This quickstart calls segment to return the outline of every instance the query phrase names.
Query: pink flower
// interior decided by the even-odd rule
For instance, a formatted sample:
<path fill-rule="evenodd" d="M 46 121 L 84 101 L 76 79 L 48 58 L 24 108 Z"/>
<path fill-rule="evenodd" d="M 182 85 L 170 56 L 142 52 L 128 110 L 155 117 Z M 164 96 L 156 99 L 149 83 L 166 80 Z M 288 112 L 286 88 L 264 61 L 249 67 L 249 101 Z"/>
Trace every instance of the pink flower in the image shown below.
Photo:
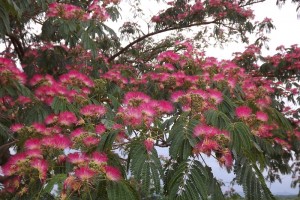
<path fill-rule="evenodd" d="M 158 61 L 162 61 L 177 62 L 180 58 L 180 56 L 176 53 L 173 51 L 169 50 L 164 52 L 163 52 L 158 55 L 157 59 Z"/>
<path fill-rule="evenodd" d="M 21 180 L 20 176 L 14 176 L 7 179 L 6 178 L 3 182 L 3 185 L 4 187 L 0 193 L 0 195 L 2 191 L 10 193 L 12 193 L 17 192 L 15 191 L 19 188 L 21 181 Z"/>
<path fill-rule="evenodd" d="M 73 124 L 76 124 L 77 120 L 77 119 L 74 113 L 67 111 L 63 112 L 62 112 L 59 114 L 58 121 L 60 125 L 62 125 L 69 126 Z"/>
<path fill-rule="evenodd" d="M 151 22 L 152 21 L 156 23 L 160 22 L 161 18 L 160 20 L 160 16 L 154 16 L 151 18 Z"/>
<path fill-rule="evenodd" d="M 72 131 L 70 135 L 70 137 L 73 141 L 76 137 L 77 138 L 81 137 L 86 134 L 86 131 L 82 128 L 80 128 L 82 127 L 78 128 Z"/>
<path fill-rule="evenodd" d="M 40 149 L 41 146 L 40 139 L 36 138 L 29 138 L 31 139 L 27 139 L 24 144 L 25 149 L 29 150 L 36 149 Z"/>
<path fill-rule="evenodd" d="M 100 135 L 104 133 L 106 130 L 106 128 L 104 124 L 99 124 L 95 126 L 95 132 Z"/>
<path fill-rule="evenodd" d="M 132 106 L 138 106 L 142 103 L 147 103 L 152 99 L 149 96 L 142 92 L 129 92 L 125 94 L 124 99 L 124 103 Z"/>
<path fill-rule="evenodd" d="M 83 139 L 83 143 L 87 146 L 93 146 L 97 145 L 100 141 L 100 139 L 92 136 L 88 136 L 84 138 Z"/>
<path fill-rule="evenodd" d="M 231 168 L 233 165 L 233 160 L 232 155 L 229 149 L 225 149 L 222 153 L 222 157 L 218 159 L 219 163 L 222 165 L 224 164 L 227 168 Z"/>
<path fill-rule="evenodd" d="M 27 160 L 27 156 L 25 152 L 21 152 L 23 153 L 19 153 L 12 156 L 10 158 L 2 167 L 3 174 L 6 176 L 10 176 L 18 172 L 19 168 L 19 166 L 26 162 Z"/>
<path fill-rule="evenodd" d="M 208 155 L 212 154 L 211 153 L 211 151 L 215 151 L 215 150 L 219 149 L 219 144 L 214 140 L 208 139 L 204 139 L 204 140 L 196 145 L 196 150 L 199 150 L 197 151 L 202 152 Z"/>
<path fill-rule="evenodd" d="M 156 112 L 154 108 L 153 103 L 152 105 L 150 101 L 149 103 L 145 103 L 141 104 L 138 108 L 140 111 L 141 112 L 145 115 L 149 117 L 154 117 L 156 114 Z"/>
<path fill-rule="evenodd" d="M 71 140 L 67 137 L 61 134 L 59 134 L 52 136 L 43 138 L 41 142 L 42 145 L 57 149 L 61 149 L 62 150 L 70 147 L 72 144 Z"/>
<path fill-rule="evenodd" d="M 102 165 L 107 163 L 108 159 L 107 155 L 104 153 L 96 152 L 95 151 L 92 155 L 91 161 L 97 164 L 98 165 Z"/>
<path fill-rule="evenodd" d="M 268 115 L 266 113 L 259 111 L 256 113 L 256 118 L 261 121 L 265 122 L 268 121 Z"/>
<path fill-rule="evenodd" d="M 179 102 L 180 99 L 186 95 L 187 94 L 183 91 L 176 91 L 172 93 L 171 96 L 171 101 L 174 102 Z"/>
<path fill-rule="evenodd" d="M 154 146 L 154 140 L 152 138 L 148 138 L 144 141 L 144 145 L 148 153 L 152 151 Z"/>
<path fill-rule="evenodd" d="M 17 100 L 20 104 L 24 105 L 31 102 L 32 101 L 31 98 L 24 96 L 19 96 Z"/>
<path fill-rule="evenodd" d="M 80 113 L 85 116 L 94 117 L 99 117 L 103 116 L 106 112 L 106 108 L 104 106 L 100 105 L 87 105 L 80 109 Z"/>
<path fill-rule="evenodd" d="M 17 132 L 21 130 L 24 126 L 25 125 L 19 124 L 13 124 L 10 128 L 13 132 Z"/>
<path fill-rule="evenodd" d="M 251 108 L 250 108 L 246 106 L 240 106 L 236 108 L 236 115 L 240 118 L 248 118 L 252 113 L 252 112 Z"/>
<path fill-rule="evenodd" d="M 105 171 L 107 179 L 108 179 L 112 181 L 119 181 L 122 177 L 121 173 L 118 168 L 111 166 L 105 166 Z"/>
<path fill-rule="evenodd" d="M 85 153 L 79 152 L 81 153 L 77 152 L 75 153 L 71 153 L 67 155 L 67 159 L 70 163 L 75 164 L 81 164 L 85 163 L 88 159 L 87 155 Z"/>
<path fill-rule="evenodd" d="M 47 116 L 45 120 L 45 124 L 50 125 L 48 124 L 52 124 L 56 122 L 57 122 L 58 118 L 55 114 L 51 114 Z"/>
<path fill-rule="evenodd" d="M 209 92 L 209 97 L 214 100 L 216 104 L 218 104 L 222 102 L 223 101 L 222 92 L 221 92 L 217 90 L 215 90 L 211 89 L 207 91 Z"/>
<path fill-rule="evenodd" d="M 32 167 L 38 170 L 39 172 L 39 177 L 41 180 L 45 180 L 47 175 L 48 165 L 47 161 L 46 160 L 35 158 L 37 159 L 33 159 L 30 163 L 31 163 L 31 167 Z"/>
<path fill-rule="evenodd" d="M 174 107 L 172 103 L 168 101 L 162 100 L 158 101 L 155 103 L 157 104 L 156 107 L 159 112 L 163 113 L 167 113 L 169 114 L 173 112 L 174 111 Z"/>
<path fill-rule="evenodd" d="M 213 137 L 218 134 L 222 132 L 217 128 L 213 127 L 203 124 L 197 124 L 199 125 L 195 126 L 194 130 L 194 134 L 195 136 L 199 136 L 210 137 L 210 138 Z"/>
<path fill-rule="evenodd" d="M 87 167 L 81 167 L 75 170 L 75 174 L 79 179 L 83 181 L 87 181 L 92 178 L 96 175 L 96 172 L 91 169 Z"/>
<path fill-rule="evenodd" d="M 36 130 L 35 131 L 43 135 L 47 135 L 46 132 L 46 126 L 44 124 L 40 123 L 33 123 L 32 127 Z"/>
<path fill-rule="evenodd" d="M 25 152 L 27 156 L 27 157 L 32 158 L 43 158 L 42 151 L 39 149 L 31 149 L 29 150 L 28 150 Z"/>

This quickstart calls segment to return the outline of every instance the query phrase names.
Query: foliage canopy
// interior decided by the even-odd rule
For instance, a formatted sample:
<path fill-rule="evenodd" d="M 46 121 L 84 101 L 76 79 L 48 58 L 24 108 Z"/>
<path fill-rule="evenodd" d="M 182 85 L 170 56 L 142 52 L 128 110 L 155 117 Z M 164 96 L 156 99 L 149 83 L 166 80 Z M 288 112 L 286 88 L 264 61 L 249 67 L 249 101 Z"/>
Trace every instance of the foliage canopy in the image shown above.
<path fill-rule="evenodd" d="M 278 54 L 268 57 L 261 57 L 260 50 L 266 40 L 265 33 L 274 28 L 270 18 L 256 23 L 250 6 L 263 1 L 251 0 L 223 1 L 219 0 L 190 1 L 186 0 L 176 0 L 167 4 L 165 9 L 153 17 L 149 23 L 148 33 L 144 33 L 139 24 L 126 21 L 117 35 L 107 24 L 108 20 L 120 21 L 120 2 L 116 0 L 58 0 L 1 0 L 0 5 L 0 40 L 5 49 L 0 54 L 0 162 L 4 175 L 0 177 L 2 185 L 0 192 L 4 199 L 129 199 L 213 199 L 218 200 L 225 199 L 220 184 L 202 155 L 211 156 L 224 168 L 236 175 L 234 181 L 243 186 L 246 199 L 274 199 L 261 172 L 268 169 L 268 180 L 273 181 L 280 178 L 279 173 L 284 174 L 292 173 L 296 178 L 299 172 L 299 94 L 300 49 L 296 46 L 278 48 Z M 212 40 L 221 44 L 237 38 L 242 42 L 249 43 L 248 34 L 256 34 L 258 39 L 241 53 L 236 53 L 232 60 L 220 60 L 205 56 L 203 50 Z M 197 26 L 195 38 L 186 39 L 182 31 Z M 173 32 L 162 40 L 152 37 L 164 32 Z M 134 1 L 136 12 L 141 12 L 138 1 Z M 159 155 L 163 147 L 167 155 Z M 292 108 L 286 106 L 291 102 L 296 105 Z M 299 183 L 299 178 L 293 182 L 294 187 Z M 11 156 L 10 147 L 16 154 Z M 289 162 L 296 158 L 291 167 Z"/>

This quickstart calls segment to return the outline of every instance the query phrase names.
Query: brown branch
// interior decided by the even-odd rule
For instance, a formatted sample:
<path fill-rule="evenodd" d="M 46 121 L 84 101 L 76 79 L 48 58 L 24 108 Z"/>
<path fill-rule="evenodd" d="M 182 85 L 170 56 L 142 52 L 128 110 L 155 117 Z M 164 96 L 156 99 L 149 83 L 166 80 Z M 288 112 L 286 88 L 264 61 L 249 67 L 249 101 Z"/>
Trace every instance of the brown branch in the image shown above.
<path fill-rule="evenodd" d="M 17 53 L 20 60 L 21 61 L 23 60 L 24 54 L 24 49 L 21 43 L 17 37 L 15 35 L 11 34 L 7 34 L 7 35 L 11 41 L 13 45 L 15 50 Z"/>
<path fill-rule="evenodd" d="M 15 140 L 13 141 L 8 143 L 0 146 L 0 163 L 1 165 L 6 163 L 10 156 L 11 156 L 10 153 L 9 148 L 17 142 L 17 140 Z"/>
<path fill-rule="evenodd" d="M 173 30 L 177 30 L 186 28 L 196 26 L 206 25 L 210 24 L 215 23 L 221 19 L 216 19 L 212 21 L 203 22 L 199 23 L 195 23 L 184 26 L 176 26 L 172 27 L 157 31 L 149 33 L 141 37 L 130 43 L 126 46 L 120 50 L 120 51 L 113 55 L 108 59 L 108 62 L 111 62 L 117 57 L 125 52 L 131 47 L 137 43 L 142 41 L 147 38 L 161 33 Z"/>
<path fill-rule="evenodd" d="M 242 7 L 253 5 L 259 3 L 265 2 L 267 0 L 258 0 L 260 1 L 248 2 L 242 5 L 240 4 L 244 2 L 242 1 L 239 3 L 241 8 Z"/>

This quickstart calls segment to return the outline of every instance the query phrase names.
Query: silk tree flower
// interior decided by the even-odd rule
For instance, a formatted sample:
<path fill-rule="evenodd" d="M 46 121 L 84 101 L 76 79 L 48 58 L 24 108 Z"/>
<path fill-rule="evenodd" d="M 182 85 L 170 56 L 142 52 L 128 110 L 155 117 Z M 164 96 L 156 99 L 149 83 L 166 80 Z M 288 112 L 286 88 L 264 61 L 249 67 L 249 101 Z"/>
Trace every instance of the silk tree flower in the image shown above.
<path fill-rule="evenodd" d="M 58 117 L 58 123 L 61 125 L 69 126 L 73 124 L 76 124 L 77 120 L 77 119 L 74 113 L 67 111 L 63 112 L 61 112 Z"/>
<path fill-rule="evenodd" d="M 92 162 L 99 166 L 103 165 L 107 163 L 108 159 L 107 155 L 104 153 L 97 152 L 93 152 L 93 153 L 90 159 L 90 162 Z"/>
<path fill-rule="evenodd" d="M 66 86 L 68 85 L 75 86 L 79 86 L 81 89 L 83 85 L 84 86 L 91 88 L 89 87 L 94 87 L 94 82 L 87 76 L 75 70 L 70 70 L 69 72 L 60 76 L 60 83 L 61 83 Z"/>
<path fill-rule="evenodd" d="M 179 55 L 173 51 L 169 50 L 161 53 L 157 56 L 157 60 L 161 62 L 162 61 L 167 61 L 173 63 L 171 62 L 176 62 L 180 59 L 180 55 Z"/>
<path fill-rule="evenodd" d="M 77 168 L 75 171 L 75 176 L 77 177 L 82 181 L 88 181 L 96 175 L 97 173 L 93 170 L 87 167 L 79 167 L 81 168 Z"/>
<path fill-rule="evenodd" d="M 197 124 L 199 125 L 195 126 L 194 131 L 194 135 L 197 136 L 201 136 L 207 138 L 211 138 L 219 134 L 222 134 L 223 132 L 217 128 L 215 127 L 209 126 L 205 124 Z"/>
<path fill-rule="evenodd" d="M 124 103 L 131 106 L 135 106 L 135 107 L 140 105 L 142 103 L 147 103 L 152 99 L 149 96 L 142 92 L 127 92 L 124 97 Z"/>
<path fill-rule="evenodd" d="M 106 108 L 102 105 L 94 105 L 93 104 L 85 106 L 80 109 L 80 113 L 85 116 L 92 117 L 99 117 L 103 116 L 106 112 Z"/>
<path fill-rule="evenodd" d="M 17 100 L 18 103 L 22 105 L 24 105 L 32 102 L 31 98 L 24 96 L 19 96 Z"/>
<path fill-rule="evenodd" d="M 222 151 L 222 155 L 218 160 L 221 166 L 224 165 L 226 166 L 224 167 L 231 168 L 233 165 L 233 158 L 230 150 L 229 149 L 225 149 Z"/>
<path fill-rule="evenodd" d="M 32 160 L 31 159 L 30 165 L 31 163 L 31 167 L 37 169 L 39 173 L 39 176 L 40 180 L 44 181 L 46 179 L 48 167 L 48 164 L 46 160 L 36 158 Z"/>
<path fill-rule="evenodd" d="M 154 140 L 152 138 L 148 138 L 144 141 L 144 145 L 148 153 L 152 151 L 154 147 Z"/>
<path fill-rule="evenodd" d="M 156 101 L 156 105 L 155 107 L 159 113 L 165 113 L 169 114 L 173 112 L 174 111 L 174 107 L 172 103 L 168 101 L 164 100 L 158 100 L 160 101 Z"/>
<path fill-rule="evenodd" d="M 69 189 L 70 189 L 74 191 L 76 191 L 80 189 L 81 185 L 80 181 L 74 176 L 70 176 L 66 178 L 63 184 L 63 193 L 67 192 L 65 191 Z"/>
<path fill-rule="evenodd" d="M 104 168 L 107 179 L 113 181 L 117 181 L 121 180 L 122 176 L 121 173 L 118 168 L 111 166 L 105 166 L 105 168 Z"/>
<path fill-rule="evenodd" d="M 27 156 L 27 158 L 33 159 L 31 158 L 38 158 L 42 159 L 43 158 L 42 151 L 41 149 L 32 149 L 25 151 L 25 152 Z"/>
<path fill-rule="evenodd" d="M 17 132 L 21 130 L 24 126 L 24 125 L 17 123 L 15 124 L 13 124 L 10 128 L 13 132 Z"/>
<path fill-rule="evenodd" d="M 88 137 L 84 137 L 82 141 L 83 141 L 84 145 L 86 145 L 88 147 L 98 145 L 100 141 L 100 139 L 93 136 L 86 136 Z"/>
<path fill-rule="evenodd" d="M 29 138 L 31 139 L 27 139 L 24 144 L 25 149 L 29 150 L 36 149 L 40 149 L 41 147 L 41 140 L 37 138 Z"/>
<path fill-rule="evenodd" d="M 37 132 L 40 134 L 45 135 L 47 135 L 46 128 L 46 126 L 44 124 L 40 123 L 33 123 L 32 126 L 35 130 Z"/>
<path fill-rule="evenodd" d="M 74 152 L 76 153 L 71 153 L 67 155 L 67 161 L 73 164 L 79 165 L 84 164 L 86 164 L 84 163 L 88 160 L 88 156 L 85 153 L 81 152 Z"/>
<path fill-rule="evenodd" d="M 2 191 L 4 190 L 6 192 L 13 193 L 19 188 L 21 181 L 21 180 L 20 176 L 15 176 L 13 177 L 9 178 L 11 179 L 5 179 L 3 182 L 4 189 L 3 187 Z"/>
<path fill-rule="evenodd" d="M 73 141 L 77 139 L 77 138 L 81 138 L 85 136 L 86 135 L 87 135 L 86 131 L 81 127 L 79 128 L 78 128 L 74 130 L 70 133 L 70 137 L 72 140 Z"/>
<path fill-rule="evenodd" d="M 51 114 L 47 116 L 44 121 L 46 125 L 47 124 L 48 125 L 56 123 L 58 119 L 58 116 L 54 114 Z"/>
<path fill-rule="evenodd" d="M 222 102 L 223 101 L 222 92 L 219 91 L 214 89 L 210 89 L 209 91 L 208 89 L 209 97 L 214 100 L 216 104 L 218 104 Z"/>
<path fill-rule="evenodd" d="M 25 152 L 21 152 L 23 153 L 19 153 L 12 156 L 10 158 L 2 167 L 3 174 L 6 176 L 10 176 L 16 174 L 17 174 L 20 169 L 20 165 L 21 166 L 27 162 L 28 162 L 27 156 Z"/>
<path fill-rule="evenodd" d="M 204 139 L 204 140 L 197 144 L 195 147 L 196 152 L 201 152 L 207 154 L 208 156 L 211 155 L 211 151 L 215 151 L 219 149 L 220 147 L 217 141 L 209 139 Z"/>
<path fill-rule="evenodd" d="M 246 118 L 250 117 L 250 116 L 252 113 L 251 107 L 250 109 L 248 106 L 240 106 L 236 108 L 236 114 L 238 118 Z"/>
<path fill-rule="evenodd" d="M 42 139 L 41 143 L 43 146 L 50 147 L 56 149 L 60 149 L 62 150 L 71 147 L 72 143 L 70 139 L 68 137 L 61 134 L 58 134 L 56 135 L 45 137 Z"/>
<path fill-rule="evenodd" d="M 106 128 L 104 124 L 99 124 L 95 126 L 95 132 L 100 135 L 106 132 Z"/>
<path fill-rule="evenodd" d="M 256 112 L 256 118 L 259 120 L 264 122 L 268 121 L 268 115 L 265 113 L 261 111 L 257 111 L 259 112 Z"/>

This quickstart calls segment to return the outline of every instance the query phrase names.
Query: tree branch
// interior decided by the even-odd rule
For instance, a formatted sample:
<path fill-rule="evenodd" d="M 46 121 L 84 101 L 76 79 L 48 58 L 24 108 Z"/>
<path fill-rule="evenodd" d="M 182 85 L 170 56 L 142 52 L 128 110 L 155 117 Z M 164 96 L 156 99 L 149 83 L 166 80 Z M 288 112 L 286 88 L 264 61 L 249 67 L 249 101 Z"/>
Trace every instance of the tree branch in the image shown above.
<path fill-rule="evenodd" d="M 24 49 L 21 43 L 17 37 L 15 35 L 11 34 L 7 34 L 7 35 L 11 41 L 13 45 L 15 50 L 17 53 L 20 60 L 21 61 L 23 60 L 24 54 Z"/>
<path fill-rule="evenodd" d="M 203 22 L 199 23 L 195 23 L 184 26 L 176 26 L 172 27 L 157 31 L 149 33 L 141 37 L 130 43 L 115 54 L 111 56 L 108 60 L 109 64 L 111 62 L 117 57 L 125 52 L 131 47 L 137 43 L 142 41 L 147 38 L 161 33 L 173 30 L 177 30 L 186 28 L 196 26 L 206 25 L 215 23 L 221 19 L 216 19 L 212 21 Z"/>

